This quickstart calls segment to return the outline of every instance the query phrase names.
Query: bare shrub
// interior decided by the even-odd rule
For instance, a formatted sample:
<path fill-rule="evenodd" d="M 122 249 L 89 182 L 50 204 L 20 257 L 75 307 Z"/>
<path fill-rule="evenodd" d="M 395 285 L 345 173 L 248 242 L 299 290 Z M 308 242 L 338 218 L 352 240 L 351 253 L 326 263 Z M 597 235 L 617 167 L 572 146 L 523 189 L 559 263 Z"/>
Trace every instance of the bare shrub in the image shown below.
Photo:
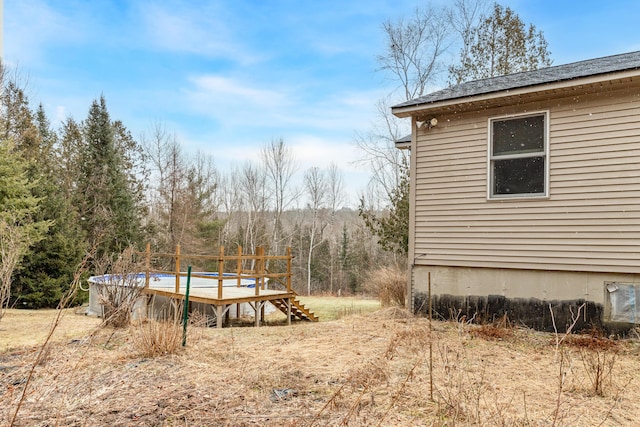
<path fill-rule="evenodd" d="M 164 320 L 146 319 L 133 327 L 131 336 L 133 345 L 142 357 L 153 357 L 176 353 L 180 349 L 183 335 L 183 328 L 177 316 L 175 319 Z"/>
<path fill-rule="evenodd" d="M 397 267 L 383 267 L 370 273 L 364 285 L 365 291 L 377 297 L 383 306 L 400 306 L 404 307 L 406 302 L 407 288 L 407 280 L 406 269 L 401 269 Z"/>
<path fill-rule="evenodd" d="M 591 386 L 591 391 L 594 395 L 603 396 L 605 382 L 612 383 L 612 373 L 618 354 L 618 343 L 601 336 L 598 330 L 593 330 L 590 335 L 571 336 L 566 341 L 566 345 L 578 348 L 578 352 L 587 376 Z"/>
<path fill-rule="evenodd" d="M 391 360 L 400 355 L 400 350 L 404 349 L 407 354 L 422 356 L 428 351 L 431 340 L 431 333 L 426 325 L 418 323 L 410 324 L 406 327 L 396 329 L 390 340 L 387 348 L 384 354 L 385 359 Z"/>
<path fill-rule="evenodd" d="M 143 261 L 137 259 L 133 248 L 129 247 L 115 258 L 106 256 L 96 263 L 98 270 L 102 272 L 102 281 L 96 284 L 99 294 L 99 300 L 103 307 L 104 325 L 116 328 L 124 328 L 130 324 L 132 312 L 143 290 L 143 284 L 139 277 L 139 272 L 144 270 Z"/>
<path fill-rule="evenodd" d="M 436 402 L 440 416 L 458 421 L 465 420 L 473 424 L 482 422 L 486 411 L 482 406 L 483 400 L 490 401 L 488 382 L 485 375 L 487 367 L 485 360 L 480 366 L 470 366 L 471 359 L 463 347 L 453 346 L 445 344 L 438 346 L 442 373 L 441 381 L 435 386 Z"/>
<path fill-rule="evenodd" d="M 132 326 L 131 335 L 131 341 L 134 348 L 142 357 L 155 357 L 176 353 L 182 346 L 184 330 L 183 325 L 183 304 L 178 304 L 172 303 L 170 309 L 160 311 L 166 314 L 163 318 L 159 319 L 150 318 L 139 321 Z M 207 317 L 198 311 L 194 311 L 188 316 L 187 339 L 190 342 L 197 340 L 203 336 L 202 328 L 206 327 L 207 323 Z M 152 307 L 150 312 L 156 312 Z"/>
<path fill-rule="evenodd" d="M 10 298 L 11 284 L 11 280 L 14 270 L 19 264 L 23 254 L 28 244 L 25 244 L 24 234 L 22 227 L 9 223 L 4 219 L 0 219 L 0 319 L 2 319 L 5 310 L 8 306 Z"/>
<path fill-rule="evenodd" d="M 605 394 L 603 389 L 605 382 L 609 381 L 611 384 L 613 368 L 617 358 L 617 351 L 611 351 L 605 348 L 595 348 L 593 349 L 581 349 L 580 356 L 592 387 L 591 390 L 595 395 L 602 396 Z"/>

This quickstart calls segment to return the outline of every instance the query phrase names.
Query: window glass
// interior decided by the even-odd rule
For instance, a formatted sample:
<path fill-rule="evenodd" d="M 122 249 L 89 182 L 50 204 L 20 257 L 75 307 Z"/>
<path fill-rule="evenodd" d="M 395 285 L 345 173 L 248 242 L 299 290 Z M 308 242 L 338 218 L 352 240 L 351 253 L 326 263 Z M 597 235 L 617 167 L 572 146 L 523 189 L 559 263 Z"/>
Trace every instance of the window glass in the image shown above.
<path fill-rule="evenodd" d="M 544 193 L 544 176 L 545 166 L 543 157 L 532 157 L 530 158 L 524 158 L 494 161 L 494 183 L 493 194 L 499 195 L 518 194 Z"/>
<path fill-rule="evenodd" d="M 525 153 L 544 151 L 544 116 L 540 115 L 497 121 L 493 121 L 493 155 Z"/>

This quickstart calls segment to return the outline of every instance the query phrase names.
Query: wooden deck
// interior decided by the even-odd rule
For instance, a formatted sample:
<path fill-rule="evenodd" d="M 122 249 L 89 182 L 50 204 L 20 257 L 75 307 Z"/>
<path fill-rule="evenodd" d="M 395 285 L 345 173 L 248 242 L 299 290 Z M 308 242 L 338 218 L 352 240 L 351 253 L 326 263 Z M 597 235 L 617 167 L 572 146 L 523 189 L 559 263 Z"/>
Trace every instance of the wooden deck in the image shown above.
<path fill-rule="evenodd" d="M 297 300 L 297 294 L 291 288 L 291 251 L 288 247 L 286 256 L 265 256 L 263 248 L 259 248 L 258 255 L 247 255 L 242 253 L 242 248 L 238 248 L 237 255 L 229 256 L 224 254 L 224 248 L 220 248 L 220 254 L 216 256 L 197 256 L 181 255 L 179 245 L 174 254 L 152 254 L 148 244 L 145 252 L 147 269 L 144 292 L 149 296 L 156 295 L 178 300 L 186 300 L 186 273 L 180 270 L 181 260 L 186 258 L 213 259 L 218 260 L 218 273 L 203 275 L 193 274 L 199 283 L 189 287 L 188 301 L 211 305 L 214 309 L 217 327 L 222 327 L 224 316 L 233 304 L 249 304 L 255 312 L 255 323 L 258 327 L 262 319 L 265 303 L 271 303 L 286 315 L 290 325 L 293 317 L 303 320 L 319 321 L 316 315 Z M 158 257 L 169 257 L 175 260 L 176 270 L 172 272 L 152 270 L 151 265 L 153 259 Z M 286 260 L 287 270 L 281 273 L 269 273 L 265 267 L 265 260 Z M 153 280 L 153 274 L 170 274 L 175 277 L 174 283 Z M 266 284 L 271 280 L 284 286 L 285 290 L 268 289 Z M 256 266 L 251 270 L 242 269 L 243 262 L 252 261 Z M 225 265 L 231 260 L 236 264 L 232 272 L 225 272 Z M 253 280 L 251 287 L 242 284 L 243 280 Z M 229 281 L 238 285 L 229 286 Z"/>
<path fill-rule="evenodd" d="M 291 324 L 293 301 L 296 295 L 295 292 L 291 292 L 265 289 L 260 291 L 260 295 L 255 295 L 255 289 L 247 288 L 228 287 L 224 289 L 222 298 L 217 297 L 217 289 L 213 288 L 200 288 L 190 289 L 189 296 L 189 301 L 202 303 L 211 305 L 214 309 L 216 317 L 216 324 L 218 328 L 222 327 L 224 317 L 229 308 L 234 304 L 248 303 L 253 309 L 255 314 L 255 325 L 260 326 L 262 319 L 263 308 L 265 303 L 271 302 L 287 315 L 288 324 Z M 186 298 L 186 289 L 180 289 L 178 293 L 171 287 L 162 287 L 150 286 L 143 291 L 149 295 L 157 295 L 184 301 Z M 284 304 L 284 310 L 280 307 Z"/>
<path fill-rule="evenodd" d="M 214 282 L 211 288 L 190 288 L 189 301 L 205 303 L 214 305 L 225 304 L 248 303 L 256 301 L 267 301 L 277 299 L 283 299 L 295 297 L 295 292 L 265 289 L 259 291 L 259 295 L 256 296 L 254 288 L 224 287 L 222 298 L 218 298 L 218 292 Z M 186 289 L 181 287 L 177 293 L 172 286 L 167 286 L 161 287 L 156 285 L 150 284 L 149 288 L 145 288 L 145 293 L 160 295 L 173 298 L 181 299 L 185 298 Z"/>

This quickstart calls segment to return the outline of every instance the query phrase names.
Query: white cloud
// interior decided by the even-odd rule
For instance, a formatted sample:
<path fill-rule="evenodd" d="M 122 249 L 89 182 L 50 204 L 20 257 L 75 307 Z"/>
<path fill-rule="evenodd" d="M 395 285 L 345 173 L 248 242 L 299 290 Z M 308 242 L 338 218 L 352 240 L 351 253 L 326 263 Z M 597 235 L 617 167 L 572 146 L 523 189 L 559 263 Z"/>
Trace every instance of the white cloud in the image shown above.
<path fill-rule="evenodd" d="M 207 2 L 196 7 L 190 2 L 164 2 L 149 1 L 138 4 L 136 12 L 142 22 L 146 36 L 146 42 L 162 50 L 195 54 L 202 56 L 222 58 L 237 62 L 244 65 L 258 61 L 261 55 L 257 55 L 240 44 L 234 39 L 232 30 L 233 20 L 231 16 L 215 2 Z"/>
<path fill-rule="evenodd" d="M 64 44 L 73 44 L 83 39 L 86 27 L 83 20 L 64 14 L 48 5 L 46 1 L 38 0 L 21 0 L 23 1 L 10 2 L 4 6 L 4 53 L 9 60 L 15 60 L 17 65 L 29 67 L 38 62 L 49 44 L 53 43 Z M 30 25 L 25 25 L 26 21 Z"/>
<path fill-rule="evenodd" d="M 331 91 L 311 92 L 293 82 L 279 82 L 275 85 L 263 82 L 259 83 L 238 77 L 232 78 L 212 74 L 194 76 L 188 79 L 189 85 L 185 90 L 184 106 L 195 113 L 214 120 L 221 126 L 240 132 L 245 132 L 250 129 L 262 130 L 264 139 L 270 136 L 279 136 L 283 133 L 299 132 L 300 129 L 314 130 L 322 134 L 366 128 L 375 112 L 375 102 L 382 96 L 383 90 L 347 91 Z"/>
<path fill-rule="evenodd" d="M 189 79 L 194 85 L 194 91 L 190 95 L 203 101 L 207 101 L 227 106 L 231 104 L 241 107 L 256 108 L 275 108 L 282 107 L 286 102 L 286 97 L 283 91 L 265 89 L 254 87 L 239 80 L 215 75 L 202 75 Z"/>

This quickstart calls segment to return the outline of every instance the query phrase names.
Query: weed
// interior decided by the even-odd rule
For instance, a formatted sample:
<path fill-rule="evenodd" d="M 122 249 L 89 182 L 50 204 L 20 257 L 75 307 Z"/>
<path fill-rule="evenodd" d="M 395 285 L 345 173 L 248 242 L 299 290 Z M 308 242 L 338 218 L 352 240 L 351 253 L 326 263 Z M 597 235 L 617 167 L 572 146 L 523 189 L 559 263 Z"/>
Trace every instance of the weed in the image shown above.
<path fill-rule="evenodd" d="M 483 324 L 470 330 L 470 334 L 475 337 L 493 340 L 504 340 L 511 337 L 514 333 L 507 315 L 505 314 L 501 319 L 490 324 Z"/>

